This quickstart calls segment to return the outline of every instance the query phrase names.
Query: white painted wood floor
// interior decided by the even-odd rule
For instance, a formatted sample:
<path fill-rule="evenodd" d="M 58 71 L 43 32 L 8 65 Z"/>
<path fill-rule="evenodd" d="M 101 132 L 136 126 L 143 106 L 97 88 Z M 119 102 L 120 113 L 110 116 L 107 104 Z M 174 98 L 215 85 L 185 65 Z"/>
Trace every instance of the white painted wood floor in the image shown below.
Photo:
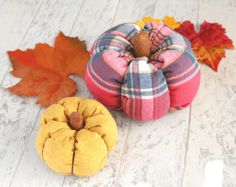
<path fill-rule="evenodd" d="M 200 23 L 205 20 L 221 22 L 227 29 L 227 33 L 236 46 L 236 0 L 119 0 L 0 0 L 0 145 L 0 186 L 30 187 L 37 186 L 86 186 L 123 186 L 127 187 L 134 186 L 179 187 L 217 187 L 221 186 L 230 187 L 236 187 L 236 50 L 227 51 L 227 57 L 222 62 L 217 74 L 205 66 L 201 66 L 202 74 L 202 81 L 198 95 L 191 107 L 168 115 L 158 121 L 139 123 L 133 121 L 123 116 L 121 112 L 111 111 L 117 121 L 119 133 L 119 139 L 116 148 L 109 157 L 109 161 L 101 172 L 91 177 L 82 178 L 73 176 L 61 176 L 52 171 L 40 160 L 35 148 L 35 138 L 39 127 L 38 118 L 43 109 L 34 103 L 35 98 L 22 98 L 11 94 L 5 89 L 9 86 L 15 84 L 18 80 L 9 74 L 11 67 L 5 51 L 10 50 L 31 48 L 38 42 L 46 42 L 52 44 L 55 37 L 59 31 L 72 36 L 79 36 L 87 41 L 89 49 L 98 35 L 117 23 L 136 21 L 145 15 L 150 15 L 159 18 L 169 15 L 181 20 L 189 19 L 195 23 Z M 82 79 L 74 77 L 82 91 L 78 95 L 86 97 L 90 96 Z"/>

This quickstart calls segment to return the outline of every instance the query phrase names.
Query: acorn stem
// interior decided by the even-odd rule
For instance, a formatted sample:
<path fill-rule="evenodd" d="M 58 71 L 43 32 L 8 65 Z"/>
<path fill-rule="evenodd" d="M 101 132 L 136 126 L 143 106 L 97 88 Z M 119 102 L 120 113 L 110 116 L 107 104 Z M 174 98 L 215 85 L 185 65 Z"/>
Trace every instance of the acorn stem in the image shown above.
<path fill-rule="evenodd" d="M 132 43 L 135 56 L 136 57 L 142 57 L 144 56 L 149 57 L 151 52 L 150 47 L 149 37 L 149 33 L 146 31 L 142 31 L 140 32 L 134 36 L 133 37 L 131 40 L 131 44 Z"/>
<path fill-rule="evenodd" d="M 69 117 L 69 125 L 73 130 L 77 130 L 77 131 L 81 130 L 84 126 L 84 123 L 82 115 L 81 115 L 77 112 L 72 112 L 70 116 Z"/>

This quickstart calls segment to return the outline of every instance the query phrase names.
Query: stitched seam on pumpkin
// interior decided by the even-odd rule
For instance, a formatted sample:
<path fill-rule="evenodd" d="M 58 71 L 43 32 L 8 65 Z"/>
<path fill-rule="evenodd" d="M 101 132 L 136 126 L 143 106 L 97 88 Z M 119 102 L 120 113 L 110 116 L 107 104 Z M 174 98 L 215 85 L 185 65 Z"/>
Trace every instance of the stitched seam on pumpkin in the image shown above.
<path fill-rule="evenodd" d="M 67 115 L 65 110 L 64 109 L 64 114 L 67 120 L 67 126 L 69 122 L 69 117 Z"/>
<path fill-rule="evenodd" d="M 88 130 L 96 133 L 100 135 L 103 140 L 105 135 L 106 137 L 106 134 L 105 133 L 101 134 L 100 134 L 92 129 L 94 128 L 101 127 L 102 129 L 102 125 L 99 124 L 99 125 L 94 126 L 88 129 Z"/>
<path fill-rule="evenodd" d="M 93 128 L 100 127 L 101 127 L 103 126 L 99 124 L 94 126 L 93 126 L 87 129 L 89 130 Z"/>
<path fill-rule="evenodd" d="M 98 114 L 93 114 L 89 116 L 88 116 L 85 118 L 83 119 L 87 120 L 87 118 L 93 117 L 101 115 L 107 115 L 104 113 L 96 113 Z"/>
<path fill-rule="evenodd" d="M 78 143 L 77 139 L 76 138 L 77 132 L 79 131 L 75 131 L 74 138 L 74 147 L 73 151 L 72 162 L 71 173 L 74 174 L 74 168 L 75 164 L 74 163 L 75 155 L 76 147 L 76 143 Z M 80 103 L 79 101 L 77 104 L 77 113 L 79 111 Z"/>
<path fill-rule="evenodd" d="M 50 134 L 50 136 L 52 136 L 56 133 L 62 130 L 71 130 L 68 128 L 61 128 L 56 131 Z"/>
<path fill-rule="evenodd" d="M 76 110 L 78 113 L 80 106 L 80 102 L 78 102 L 77 105 L 77 110 Z"/>
<path fill-rule="evenodd" d="M 97 112 L 97 108 L 95 106 L 94 109 L 91 115 L 90 116 L 96 115 L 94 114 Z M 99 112 L 100 114 L 100 111 Z"/>
<path fill-rule="evenodd" d="M 95 111 L 96 113 L 96 107 L 93 109 L 95 109 L 92 113 L 92 114 L 86 117 L 83 116 L 85 116 L 84 113 L 86 108 L 83 110 L 82 115 L 84 120 L 87 120 L 87 118 L 92 116 Z"/>
<path fill-rule="evenodd" d="M 47 123 L 47 122 L 45 118 L 43 118 L 44 124 L 45 126 Z"/>
<path fill-rule="evenodd" d="M 53 118 L 47 121 L 44 117 L 44 121 L 45 125 L 49 123 L 51 121 L 62 122 L 62 123 L 67 121 L 61 121 L 56 117 Z M 64 114 L 65 114 L 65 110 L 64 109 Z M 67 116 L 65 115 L 66 117 L 67 119 Z"/>
<path fill-rule="evenodd" d="M 75 166 L 74 161 L 76 148 L 76 143 L 78 143 L 77 138 L 76 140 L 76 135 L 78 131 L 75 131 L 74 138 L 74 146 L 72 158 L 72 162 L 71 173 L 74 174 L 74 164 Z"/>
<path fill-rule="evenodd" d="M 47 141 L 47 140 L 51 138 L 50 134 L 46 139 L 43 144 L 42 153 L 42 159 L 45 163 L 46 162 L 44 158 L 44 153 L 45 145 Z"/>
<path fill-rule="evenodd" d="M 94 131 L 90 131 L 94 133 L 95 133 L 100 136 L 106 146 L 107 150 L 107 154 L 109 151 L 108 147 L 104 139 L 103 138 L 103 137 L 105 134 L 101 136 L 100 134 Z"/>

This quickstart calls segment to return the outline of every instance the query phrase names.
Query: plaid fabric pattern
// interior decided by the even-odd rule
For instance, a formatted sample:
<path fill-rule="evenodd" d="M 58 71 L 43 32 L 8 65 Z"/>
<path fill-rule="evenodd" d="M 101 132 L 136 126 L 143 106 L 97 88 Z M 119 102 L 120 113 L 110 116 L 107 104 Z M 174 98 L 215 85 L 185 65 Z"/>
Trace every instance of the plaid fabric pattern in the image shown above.
<path fill-rule="evenodd" d="M 200 70 L 199 65 L 191 49 L 189 41 L 181 35 L 162 24 L 151 23 L 144 26 L 144 30 L 148 31 L 151 51 L 152 56 L 148 59 L 145 57 L 139 58 L 135 58 L 132 50 L 132 46 L 130 42 L 133 36 L 141 30 L 136 24 L 122 24 L 112 28 L 101 35 L 95 42 L 90 52 L 91 58 L 88 64 L 85 80 L 88 87 L 93 96 L 109 108 L 118 109 L 123 109 L 126 114 L 130 117 L 139 120 L 151 120 L 160 118 L 169 111 L 172 111 L 186 107 L 191 103 L 197 92 L 200 81 Z"/>
<path fill-rule="evenodd" d="M 124 82 L 121 89 L 121 94 L 124 96 L 131 97 L 135 97 L 143 99 L 149 99 L 153 97 L 157 97 L 163 95 L 163 93 L 167 92 L 168 90 L 167 84 L 164 76 L 161 70 L 159 70 L 154 66 L 147 63 L 148 62 L 147 58 L 143 57 L 141 57 L 131 62 L 125 76 Z"/>
<path fill-rule="evenodd" d="M 148 59 L 144 57 L 138 58 L 131 62 L 125 76 L 124 82 L 121 89 L 122 103 L 122 108 L 125 109 L 128 116 L 132 117 L 138 120 L 149 119 L 153 119 L 153 117 L 158 118 L 165 114 L 168 110 L 170 101 L 169 96 L 167 84 L 164 76 L 162 71 L 157 69 L 154 65 L 148 63 Z M 128 104 L 130 100 L 132 104 Z M 139 110 L 140 107 L 143 110 Z"/>

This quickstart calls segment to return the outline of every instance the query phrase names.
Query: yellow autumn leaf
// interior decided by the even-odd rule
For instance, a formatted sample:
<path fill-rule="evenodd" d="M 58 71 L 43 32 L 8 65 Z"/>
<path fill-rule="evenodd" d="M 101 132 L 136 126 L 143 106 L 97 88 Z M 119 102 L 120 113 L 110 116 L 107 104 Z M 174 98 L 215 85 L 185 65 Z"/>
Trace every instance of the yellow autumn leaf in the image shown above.
<path fill-rule="evenodd" d="M 145 24 L 142 20 L 138 20 L 137 22 L 136 20 L 136 23 L 139 27 L 143 29 L 145 25 Z"/>
<path fill-rule="evenodd" d="M 139 27 L 140 25 L 140 28 L 144 28 L 145 24 L 153 22 L 159 24 L 163 22 L 164 24 L 168 26 L 172 29 L 176 29 L 176 28 L 180 27 L 180 23 L 176 21 L 173 17 L 167 16 L 162 19 L 163 20 L 154 18 L 151 16 L 146 16 L 144 17 L 140 20 L 136 21 L 136 23 Z"/>
<path fill-rule="evenodd" d="M 146 16 L 142 18 L 143 22 L 145 23 L 149 23 L 154 21 L 153 17 L 149 16 Z"/>
<path fill-rule="evenodd" d="M 158 24 L 162 23 L 161 22 L 161 20 L 159 19 L 153 19 L 153 23 L 154 22 Z"/>
<path fill-rule="evenodd" d="M 166 16 L 161 20 L 163 21 L 165 25 L 169 26 L 171 29 L 175 29 L 180 27 L 180 23 L 175 20 L 174 17 Z"/>
<path fill-rule="evenodd" d="M 143 20 L 140 20 L 136 21 L 136 23 L 140 28 L 144 28 L 145 24 L 153 22 L 159 24 L 161 23 L 161 20 L 159 19 L 154 19 L 154 18 L 150 16 L 146 16 L 141 19 Z"/>

